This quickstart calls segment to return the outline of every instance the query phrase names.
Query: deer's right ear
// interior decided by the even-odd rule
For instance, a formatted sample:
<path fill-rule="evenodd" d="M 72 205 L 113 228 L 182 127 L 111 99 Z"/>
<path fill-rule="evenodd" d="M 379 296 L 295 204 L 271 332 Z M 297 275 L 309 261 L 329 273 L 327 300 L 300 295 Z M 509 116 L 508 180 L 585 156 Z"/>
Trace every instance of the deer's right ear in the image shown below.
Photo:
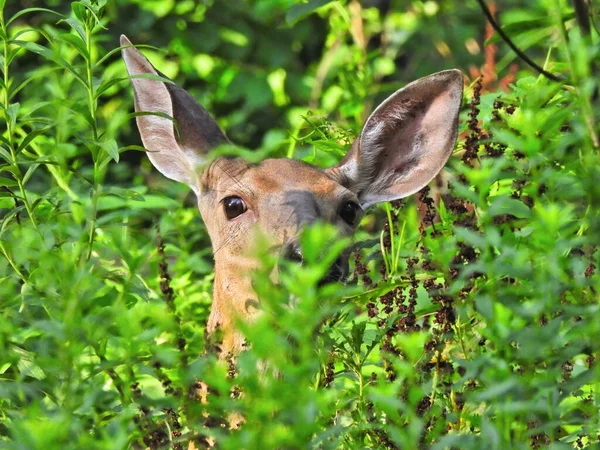
<path fill-rule="evenodd" d="M 153 165 L 163 174 L 169 178 L 189 185 L 198 196 L 200 192 L 197 170 L 204 161 L 204 156 L 211 148 L 227 142 L 227 138 L 213 119 L 185 90 L 174 84 L 160 81 L 143 75 L 164 77 L 131 43 L 127 37 L 122 35 L 120 41 L 123 58 L 134 88 L 136 112 L 148 113 L 136 117 L 137 124 L 144 146 Z"/>
<path fill-rule="evenodd" d="M 327 171 L 343 185 L 356 193 L 363 207 L 379 202 L 396 200 L 412 194 L 426 186 L 443 168 L 453 150 L 457 136 L 457 128 L 463 89 L 463 74 L 457 70 L 446 70 L 414 81 L 390 96 L 369 116 L 358 138 L 340 164 Z"/>

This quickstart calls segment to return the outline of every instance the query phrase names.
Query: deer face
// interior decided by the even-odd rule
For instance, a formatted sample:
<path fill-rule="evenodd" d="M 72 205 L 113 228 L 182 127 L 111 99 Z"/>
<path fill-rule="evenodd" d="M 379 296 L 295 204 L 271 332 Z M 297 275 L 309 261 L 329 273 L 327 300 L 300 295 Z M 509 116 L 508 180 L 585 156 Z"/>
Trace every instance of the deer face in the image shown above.
<path fill-rule="evenodd" d="M 256 165 L 249 165 L 240 160 L 229 160 L 221 158 L 211 163 L 201 178 L 202 187 L 199 199 L 199 208 L 209 231 L 216 259 L 239 260 L 252 253 L 252 238 L 256 230 L 260 231 L 283 256 L 291 260 L 302 261 L 302 252 L 296 239 L 303 226 L 319 220 L 334 224 L 339 230 L 341 235 L 352 235 L 363 214 L 357 194 L 344 186 L 332 174 L 298 161 L 287 159 L 268 159 Z M 332 268 L 331 279 L 338 279 L 345 274 L 345 264 L 341 259 Z"/>
<path fill-rule="evenodd" d="M 458 116 L 462 96 L 463 76 L 458 70 L 443 71 L 418 80 L 391 95 L 368 118 L 360 134 L 339 165 L 323 170 L 292 159 L 268 159 L 254 166 L 239 159 L 218 158 L 213 161 L 205 161 L 208 149 L 229 142 L 214 120 L 187 92 L 177 85 L 155 79 L 159 74 L 149 61 L 122 35 L 123 56 L 134 87 L 136 111 L 148 113 L 137 117 L 137 124 L 149 157 L 154 166 L 167 177 L 187 184 L 197 195 L 199 208 L 212 242 L 216 268 L 215 296 L 252 298 L 250 281 L 241 274 L 258 264 L 250 256 L 256 229 L 269 238 L 274 248 L 293 260 L 302 260 L 302 250 L 298 247 L 297 236 L 304 225 L 320 220 L 334 224 L 342 235 L 351 235 L 360 221 L 364 210 L 373 203 L 400 199 L 416 192 L 428 184 L 444 166 L 452 151 L 456 140 Z M 338 261 L 332 272 L 332 278 L 343 276 L 345 263 Z M 230 285 L 233 278 L 242 294 Z M 223 309 L 223 301 L 212 308 Z M 237 308 L 230 302 L 227 307 Z"/>

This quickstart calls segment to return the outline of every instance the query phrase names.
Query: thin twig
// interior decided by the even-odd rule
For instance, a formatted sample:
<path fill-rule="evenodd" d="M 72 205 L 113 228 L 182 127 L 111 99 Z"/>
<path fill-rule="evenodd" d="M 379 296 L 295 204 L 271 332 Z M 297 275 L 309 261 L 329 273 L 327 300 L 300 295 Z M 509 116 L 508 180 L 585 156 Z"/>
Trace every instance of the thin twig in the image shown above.
<path fill-rule="evenodd" d="M 517 47 L 502 29 L 491 13 L 484 0 L 477 0 L 477 1 L 488 20 L 494 29 L 518 56 L 530 66 L 550 80 L 558 82 L 564 82 L 565 80 L 553 74 L 548 72 L 536 63 Z"/>
<path fill-rule="evenodd" d="M 583 36 L 589 36 L 591 31 L 590 22 L 590 18 L 588 6 L 584 0 L 573 0 L 573 3 L 577 22 Z"/>

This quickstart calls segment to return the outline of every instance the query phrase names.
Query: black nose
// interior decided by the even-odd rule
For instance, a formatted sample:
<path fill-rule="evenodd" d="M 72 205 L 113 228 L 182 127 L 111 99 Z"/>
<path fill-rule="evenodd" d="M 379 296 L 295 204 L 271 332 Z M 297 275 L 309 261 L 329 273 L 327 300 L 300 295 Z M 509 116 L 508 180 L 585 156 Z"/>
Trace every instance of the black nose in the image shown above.
<path fill-rule="evenodd" d="M 348 258 L 345 256 L 339 256 L 329 270 L 327 274 L 319 281 L 319 287 L 329 283 L 340 281 L 344 282 L 348 275 Z"/>
<path fill-rule="evenodd" d="M 287 260 L 299 263 L 303 263 L 303 256 L 299 244 L 295 243 L 291 243 L 286 246 L 286 250 L 285 251 L 284 256 Z"/>

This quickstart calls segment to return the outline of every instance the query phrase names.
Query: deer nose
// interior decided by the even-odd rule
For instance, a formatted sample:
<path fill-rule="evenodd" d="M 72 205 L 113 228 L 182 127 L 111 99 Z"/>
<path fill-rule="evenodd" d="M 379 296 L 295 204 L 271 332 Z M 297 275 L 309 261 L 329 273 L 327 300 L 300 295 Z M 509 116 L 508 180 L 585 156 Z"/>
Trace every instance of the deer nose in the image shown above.
<path fill-rule="evenodd" d="M 287 245 L 284 254 L 284 256 L 287 260 L 299 263 L 301 264 L 303 261 L 303 257 L 301 249 L 298 243 L 293 242 Z"/>

